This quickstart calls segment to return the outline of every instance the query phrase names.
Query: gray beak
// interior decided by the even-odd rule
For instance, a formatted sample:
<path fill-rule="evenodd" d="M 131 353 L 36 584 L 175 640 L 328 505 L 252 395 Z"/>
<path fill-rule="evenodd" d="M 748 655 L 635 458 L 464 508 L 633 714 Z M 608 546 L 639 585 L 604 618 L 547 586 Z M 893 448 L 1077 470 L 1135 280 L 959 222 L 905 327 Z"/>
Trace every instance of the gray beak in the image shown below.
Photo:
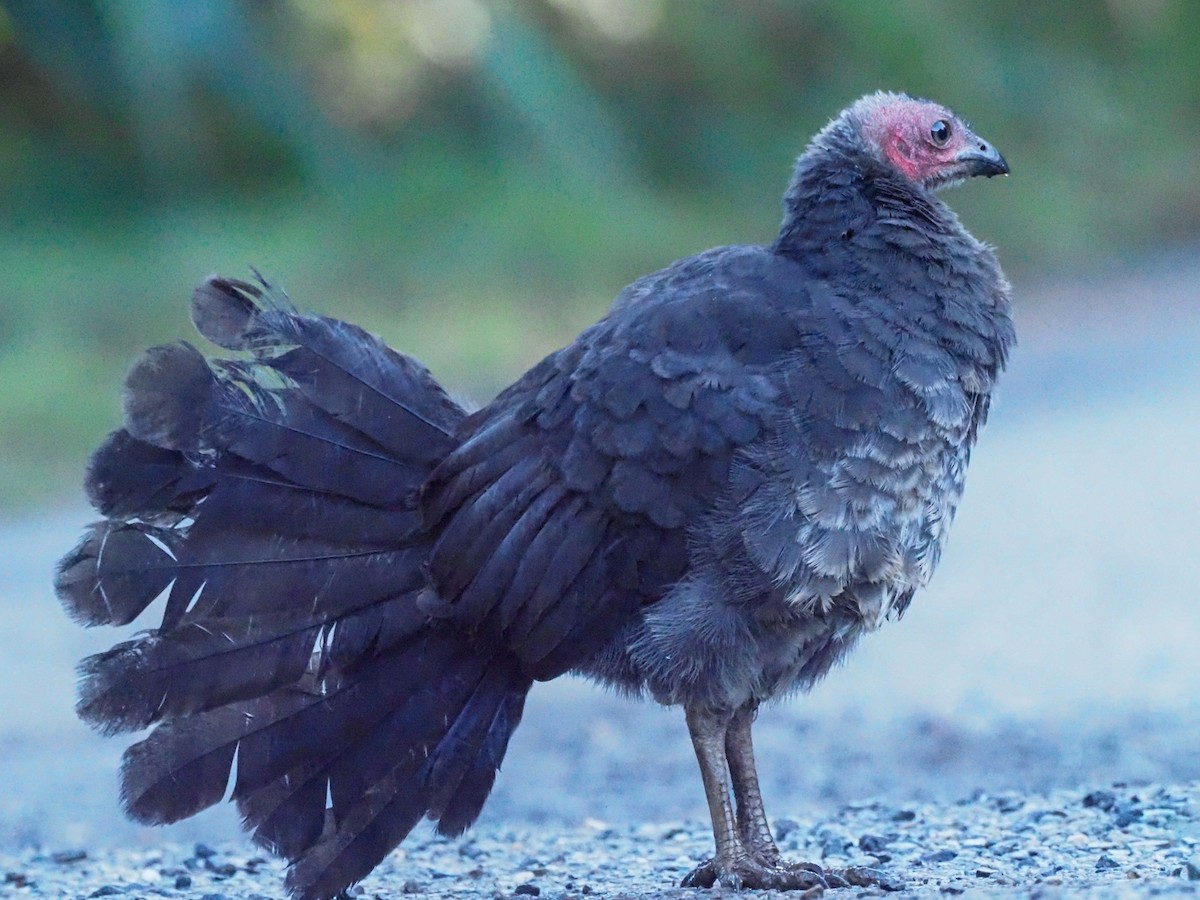
<path fill-rule="evenodd" d="M 1008 175 L 1010 171 L 1009 167 L 1002 155 L 990 144 L 976 137 L 969 148 L 959 153 L 956 158 L 962 165 L 961 174 L 968 177 L 979 176 L 991 177 L 997 175 Z"/>

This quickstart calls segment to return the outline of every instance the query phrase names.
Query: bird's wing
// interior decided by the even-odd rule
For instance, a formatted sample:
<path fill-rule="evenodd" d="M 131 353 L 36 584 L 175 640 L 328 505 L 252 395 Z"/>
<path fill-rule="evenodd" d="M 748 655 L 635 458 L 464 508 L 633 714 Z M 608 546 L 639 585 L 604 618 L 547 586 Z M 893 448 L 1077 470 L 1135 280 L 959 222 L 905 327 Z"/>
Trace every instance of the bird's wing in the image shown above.
<path fill-rule="evenodd" d="M 687 527 L 698 520 L 726 487 L 732 455 L 762 432 L 778 390 L 768 370 L 801 339 L 795 309 L 804 304 L 804 285 L 790 265 L 758 248 L 727 248 L 685 261 L 632 286 L 610 314 L 567 348 L 549 357 L 467 422 L 466 440 L 435 471 L 424 491 L 424 516 L 440 533 L 428 566 L 433 589 L 426 608 L 501 641 L 516 653 L 536 678 L 551 678 L 585 661 L 641 606 L 658 598 L 687 568 Z"/>

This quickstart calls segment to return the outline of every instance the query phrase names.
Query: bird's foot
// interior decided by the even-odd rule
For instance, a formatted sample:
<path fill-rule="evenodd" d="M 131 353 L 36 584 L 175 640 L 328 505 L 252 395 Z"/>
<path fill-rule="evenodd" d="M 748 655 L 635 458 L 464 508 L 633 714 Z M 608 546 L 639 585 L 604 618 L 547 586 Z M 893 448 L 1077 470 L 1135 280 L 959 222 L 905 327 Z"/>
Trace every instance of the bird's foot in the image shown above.
<path fill-rule="evenodd" d="M 885 891 L 899 891 L 906 887 L 903 882 L 881 870 L 864 867 L 851 867 L 843 869 L 825 869 L 815 863 L 789 863 L 776 855 L 762 854 L 748 854 L 735 858 L 730 864 L 722 865 L 717 858 L 710 859 L 698 866 L 682 880 L 681 886 L 687 888 L 710 888 L 718 885 L 732 890 L 757 889 L 787 891 L 807 891 L 814 888 L 875 887 Z"/>
<path fill-rule="evenodd" d="M 817 887 L 824 888 L 835 886 L 827 879 L 827 873 L 818 865 L 806 863 L 789 863 L 777 858 L 772 859 L 762 856 L 745 854 L 724 865 L 716 858 L 710 859 L 700 865 L 685 877 L 681 883 L 682 887 L 710 888 L 716 885 L 735 890 L 745 889 L 806 890 Z"/>

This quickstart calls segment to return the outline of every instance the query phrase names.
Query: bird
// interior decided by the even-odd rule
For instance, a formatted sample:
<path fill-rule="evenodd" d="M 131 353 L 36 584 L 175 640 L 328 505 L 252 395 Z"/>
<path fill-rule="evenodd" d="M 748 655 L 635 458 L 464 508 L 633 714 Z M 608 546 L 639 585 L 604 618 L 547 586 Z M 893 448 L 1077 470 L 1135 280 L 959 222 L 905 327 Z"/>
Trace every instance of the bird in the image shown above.
<path fill-rule="evenodd" d="M 89 459 L 84 490 L 101 517 L 57 566 L 56 591 L 68 614 L 81 625 L 128 625 L 155 603 L 154 626 L 79 663 L 78 716 L 106 735 L 150 730 L 123 754 L 122 806 L 139 823 L 173 823 L 229 797 L 254 841 L 287 859 L 286 888 L 301 900 L 332 898 L 368 875 L 424 818 L 452 837 L 477 820 L 534 685 L 574 672 L 630 696 L 680 708 L 696 753 L 716 846 L 682 882 L 693 887 L 804 889 L 855 881 L 846 874 L 782 857 L 763 807 L 751 731 L 763 703 L 810 689 L 882 622 L 900 617 L 936 567 L 961 497 L 968 460 L 1015 339 L 1008 284 L 993 249 L 967 232 L 939 191 L 976 176 L 1008 175 L 1006 159 L 946 105 L 883 90 L 857 99 L 819 130 L 796 161 L 773 243 L 719 247 L 675 262 L 621 290 L 606 315 L 477 410 L 467 411 L 422 364 L 353 324 L 299 310 L 279 286 L 256 272 L 248 281 L 210 275 L 192 293 L 190 318 L 219 358 L 183 342 L 148 349 L 131 367 L 123 392 L 123 422 Z"/>

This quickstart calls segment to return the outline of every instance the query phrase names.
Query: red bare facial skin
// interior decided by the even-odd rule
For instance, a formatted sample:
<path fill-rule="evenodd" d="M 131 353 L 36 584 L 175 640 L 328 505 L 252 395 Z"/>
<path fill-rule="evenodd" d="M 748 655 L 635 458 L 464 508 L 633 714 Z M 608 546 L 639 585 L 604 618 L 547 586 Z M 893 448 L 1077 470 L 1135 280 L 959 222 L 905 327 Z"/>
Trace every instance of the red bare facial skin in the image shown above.
<path fill-rule="evenodd" d="M 980 138 L 950 110 L 939 104 L 896 94 L 880 94 L 865 99 L 861 113 L 862 133 L 883 161 L 888 162 L 912 182 L 931 190 L 957 183 L 974 175 L 1008 174 L 1008 166 L 996 150 Z"/>

